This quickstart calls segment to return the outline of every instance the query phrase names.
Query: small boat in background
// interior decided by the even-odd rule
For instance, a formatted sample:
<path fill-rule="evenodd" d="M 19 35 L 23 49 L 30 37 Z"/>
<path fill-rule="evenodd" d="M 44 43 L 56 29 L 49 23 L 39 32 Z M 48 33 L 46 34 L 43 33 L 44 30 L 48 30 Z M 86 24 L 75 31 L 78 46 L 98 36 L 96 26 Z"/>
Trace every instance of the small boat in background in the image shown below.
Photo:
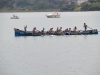
<path fill-rule="evenodd" d="M 60 18 L 60 14 L 57 12 L 53 12 L 51 13 L 46 15 L 48 19 L 49 18 Z"/>
<path fill-rule="evenodd" d="M 19 19 L 19 17 L 15 15 L 14 14 L 12 18 L 11 16 L 11 19 Z"/>

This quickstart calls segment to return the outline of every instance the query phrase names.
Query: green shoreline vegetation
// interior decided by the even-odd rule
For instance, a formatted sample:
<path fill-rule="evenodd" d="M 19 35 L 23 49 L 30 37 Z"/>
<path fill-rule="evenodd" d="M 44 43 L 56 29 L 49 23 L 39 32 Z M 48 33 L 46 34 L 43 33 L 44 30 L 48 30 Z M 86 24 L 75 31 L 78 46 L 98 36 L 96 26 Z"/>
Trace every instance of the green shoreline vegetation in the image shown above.
<path fill-rule="evenodd" d="M 43 12 L 54 11 L 58 11 L 62 12 L 63 11 L 100 11 L 100 0 L 88 0 L 88 1 L 83 3 L 79 5 L 78 5 L 73 2 L 69 3 L 62 0 L 63 1 L 57 0 L 23 0 L 25 1 L 21 0 L 15 0 L 17 1 L 13 0 L 0 0 L 0 12 Z"/>

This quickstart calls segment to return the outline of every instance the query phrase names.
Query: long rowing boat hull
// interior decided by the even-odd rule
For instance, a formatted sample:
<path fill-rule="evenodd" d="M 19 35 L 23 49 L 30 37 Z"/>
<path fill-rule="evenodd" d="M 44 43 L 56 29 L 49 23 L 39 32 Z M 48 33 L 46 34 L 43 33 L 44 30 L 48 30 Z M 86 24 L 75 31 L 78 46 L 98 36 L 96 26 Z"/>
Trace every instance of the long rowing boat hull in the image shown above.
<path fill-rule="evenodd" d="M 71 31 L 71 33 L 69 33 L 63 32 L 62 34 L 56 33 L 54 34 L 53 35 L 83 35 L 94 34 L 98 34 L 98 30 L 96 29 L 94 30 L 86 30 L 88 31 L 79 30 L 79 32 Z M 25 32 L 22 30 L 20 30 L 16 28 L 14 28 L 15 36 L 35 36 L 48 35 L 52 35 L 52 34 L 46 33 L 47 34 L 43 34 L 40 32 L 36 34 L 32 34 L 32 31 L 29 31 Z"/>

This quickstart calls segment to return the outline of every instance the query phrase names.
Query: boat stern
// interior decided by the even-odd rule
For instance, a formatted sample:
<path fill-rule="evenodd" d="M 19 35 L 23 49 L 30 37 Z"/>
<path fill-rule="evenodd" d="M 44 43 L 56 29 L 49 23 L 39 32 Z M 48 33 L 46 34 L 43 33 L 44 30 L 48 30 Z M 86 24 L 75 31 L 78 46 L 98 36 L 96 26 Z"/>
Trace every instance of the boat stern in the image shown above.
<path fill-rule="evenodd" d="M 94 34 L 98 34 L 98 30 L 97 29 L 93 29 L 95 30 L 92 30 L 93 35 Z"/>

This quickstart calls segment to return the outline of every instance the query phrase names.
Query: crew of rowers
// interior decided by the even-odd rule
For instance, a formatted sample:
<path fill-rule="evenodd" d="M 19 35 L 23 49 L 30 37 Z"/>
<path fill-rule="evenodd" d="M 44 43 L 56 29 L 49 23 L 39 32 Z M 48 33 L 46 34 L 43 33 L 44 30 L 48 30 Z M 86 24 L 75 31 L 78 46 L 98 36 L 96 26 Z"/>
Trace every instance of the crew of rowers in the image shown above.
<path fill-rule="evenodd" d="M 71 29 L 70 27 L 68 30 L 68 28 L 64 30 L 63 31 L 61 26 L 60 29 L 58 26 L 55 32 L 52 27 L 51 29 L 50 27 L 49 31 L 45 31 L 45 28 L 44 28 L 40 31 L 35 28 L 37 27 L 34 27 L 32 31 L 32 34 L 36 34 L 40 32 L 43 34 L 49 33 L 50 34 L 56 34 L 54 33 L 59 34 L 63 34 L 63 32 L 66 33 L 70 34 L 72 30 Z M 73 30 L 74 32 L 78 33 L 79 31 L 78 32 L 76 25 Z M 87 29 L 87 26 L 85 22 L 84 25 L 85 26 L 83 26 L 86 32 Z M 27 25 L 25 26 L 24 27 L 24 31 L 27 32 L 26 27 L 27 29 Z"/>

